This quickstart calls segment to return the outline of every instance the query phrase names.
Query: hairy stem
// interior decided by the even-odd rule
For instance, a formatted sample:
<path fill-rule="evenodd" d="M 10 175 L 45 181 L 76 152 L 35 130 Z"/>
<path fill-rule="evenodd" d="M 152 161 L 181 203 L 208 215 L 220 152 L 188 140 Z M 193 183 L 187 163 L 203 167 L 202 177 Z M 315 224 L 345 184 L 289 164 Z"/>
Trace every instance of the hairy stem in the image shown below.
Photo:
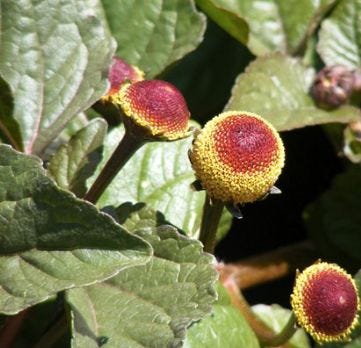
<path fill-rule="evenodd" d="M 134 136 L 131 132 L 126 130 L 124 136 L 108 161 L 92 186 L 84 197 L 84 199 L 88 200 L 89 202 L 96 203 L 105 190 L 117 174 L 123 167 L 132 156 L 144 143 L 144 139 Z"/>
<path fill-rule="evenodd" d="M 214 249 L 216 244 L 216 234 L 220 219 L 223 211 L 224 203 L 218 200 L 211 200 L 207 193 L 205 199 L 205 203 L 204 203 L 202 219 L 199 240 L 203 243 L 205 252 L 214 253 Z"/>

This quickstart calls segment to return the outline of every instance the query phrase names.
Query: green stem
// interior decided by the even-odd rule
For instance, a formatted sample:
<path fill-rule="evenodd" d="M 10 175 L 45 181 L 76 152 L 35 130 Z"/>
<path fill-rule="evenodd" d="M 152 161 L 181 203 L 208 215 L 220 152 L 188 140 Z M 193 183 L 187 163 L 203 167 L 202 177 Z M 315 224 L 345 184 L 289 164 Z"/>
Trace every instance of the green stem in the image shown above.
<path fill-rule="evenodd" d="M 262 347 L 290 348 L 291 346 L 287 341 L 292 337 L 296 330 L 295 319 L 293 312 L 290 318 L 284 329 L 280 333 L 276 334 L 260 319 L 255 315 L 246 299 L 245 298 L 232 277 L 227 277 L 223 279 L 221 278 L 222 285 L 226 288 L 231 299 L 232 304 L 240 311 L 255 333 Z"/>
<path fill-rule="evenodd" d="M 123 167 L 132 156 L 145 142 L 142 138 L 134 136 L 131 132 L 126 130 L 124 136 L 94 183 L 85 196 L 84 199 L 95 204 L 108 186 L 117 174 Z"/>
<path fill-rule="evenodd" d="M 283 344 L 290 340 L 297 330 L 296 318 L 293 312 L 291 312 L 291 314 L 286 325 L 284 327 L 278 334 L 276 334 L 272 337 L 267 338 L 262 340 L 262 345 L 265 347 L 278 347 Z"/>
<path fill-rule="evenodd" d="M 224 205 L 223 201 L 215 200 L 211 200 L 207 193 L 205 200 L 203 211 L 200 233 L 199 240 L 203 243 L 205 252 L 214 253 L 216 242 L 216 234 L 219 223 L 222 213 Z"/>

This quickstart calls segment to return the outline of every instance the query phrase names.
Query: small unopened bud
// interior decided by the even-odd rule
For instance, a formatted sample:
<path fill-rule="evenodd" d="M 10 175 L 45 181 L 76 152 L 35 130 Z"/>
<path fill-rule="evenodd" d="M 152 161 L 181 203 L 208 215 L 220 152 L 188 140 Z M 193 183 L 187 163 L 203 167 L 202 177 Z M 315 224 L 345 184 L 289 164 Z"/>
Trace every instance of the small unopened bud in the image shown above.
<path fill-rule="evenodd" d="M 298 324 L 304 328 L 318 343 L 338 341 L 344 341 L 348 339 L 351 332 L 357 324 L 358 318 L 357 312 L 359 308 L 359 298 L 355 282 L 347 272 L 337 265 L 324 262 L 319 262 L 305 269 L 302 273 L 297 276 L 291 299 L 292 307 L 297 319 Z"/>
<path fill-rule="evenodd" d="M 134 82 L 144 80 L 144 72 L 135 66 L 129 64 L 120 58 L 114 57 L 111 64 L 108 75 L 108 79 L 110 83 L 110 88 L 106 95 L 101 99 L 104 101 L 112 100 L 112 96 L 118 92 L 121 86 L 124 82 L 129 81 Z"/>
<path fill-rule="evenodd" d="M 336 65 L 323 68 L 316 76 L 313 86 L 311 88 L 311 94 L 313 98 L 318 106 L 327 109 L 335 108 L 349 102 L 352 96 L 361 86 L 361 82 L 360 71 L 351 69 L 341 65 Z"/>

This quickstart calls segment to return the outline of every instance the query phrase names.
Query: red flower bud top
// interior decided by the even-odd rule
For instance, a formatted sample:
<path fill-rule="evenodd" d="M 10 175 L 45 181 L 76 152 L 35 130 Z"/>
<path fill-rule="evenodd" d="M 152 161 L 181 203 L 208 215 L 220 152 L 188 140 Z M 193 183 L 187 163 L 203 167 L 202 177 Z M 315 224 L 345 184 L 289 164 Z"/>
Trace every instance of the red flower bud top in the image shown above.
<path fill-rule="evenodd" d="M 283 143 L 279 135 L 272 125 L 259 116 L 252 113 L 241 111 L 229 111 L 221 114 L 207 123 L 195 140 L 190 154 L 190 158 L 197 177 L 212 198 L 225 202 L 242 203 L 252 202 L 263 197 L 268 193 L 280 174 L 283 166 L 285 156 Z"/>
<path fill-rule="evenodd" d="M 343 341 L 348 339 L 351 332 L 357 324 L 358 317 L 357 312 L 359 308 L 359 298 L 355 282 L 349 274 L 338 265 L 322 262 L 313 265 L 305 269 L 297 278 L 291 298 L 292 307 L 299 324 L 319 343 L 337 341 Z"/>
<path fill-rule="evenodd" d="M 146 129 L 150 136 L 170 140 L 182 138 L 188 135 L 188 123 L 190 115 L 185 99 L 177 88 L 171 84 L 167 82 L 159 80 L 145 80 L 133 83 L 125 83 L 121 88 L 119 92 L 114 99 L 121 107 L 125 115 L 130 118 L 139 126 Z"/>
<path fill-rule="evenodd" d="M 110 83 L 110 89 L 106 95 L 102 99 L 103 101 L 107 101 L 111 99 L 113 95 L 119 91 L 120 87 L 124 82 L 128 80 L 133 82 L 144 80 L 144 72 L 135 66 L 129 64 L 120 58 L 114 57 L 108 73 L 108 79 Z"/>

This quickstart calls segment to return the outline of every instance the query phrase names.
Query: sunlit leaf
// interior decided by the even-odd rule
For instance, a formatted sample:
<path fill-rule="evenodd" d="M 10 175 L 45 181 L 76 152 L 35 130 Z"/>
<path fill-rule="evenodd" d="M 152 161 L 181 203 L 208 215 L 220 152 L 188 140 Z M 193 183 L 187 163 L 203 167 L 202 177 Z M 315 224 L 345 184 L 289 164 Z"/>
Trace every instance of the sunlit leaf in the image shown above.
<path fill-rule="evenodd" d="M 60 132 L 73 117 L 90 106 L 105 93 L 108 85 L 107 70 L 114 51 L 114 42 L 106 28 L 106 24 L 99 15 L 99 4 L 93 0 L 65 0 L 58 2 L 27 0 L 3 0 L 1 4 L 2 16 L 0 54 L 0 74 L 9 85 L 14 98 L 14 108 L 13 117 L 20 127 L 22 146 L 27 153 L 41 153 L 44 149 Z"/>
<path fill-rule="evenodd" d="M 148 265 L 136 267 L 121 272 L 116 276 L 102 283 L 87 287 L 69 290 L 66 295 L 71 308 L 73 320 L 73 335 L 72 346 L 81 348 L 96 347 L 100 340 L 105 341 L 111 347 L 179 347 L 184 338 L 186 328 L 193 322 L 202 318 L 211 311 L 211 306 L 216 296 L 214 286 L 217 275 L 213 265 L 214 259 L 210 254 L 203 254 L 201 243 L 178 234 L 175 229 L 169 226 L 139 230 L 137 234 L 149 242 L 154 250 L 154 255 Z"/>
<path fill-rule="evenodd" d="M 313 71 L 303 66 L 298 60 L 279 54 L 275 54 L 259 58 L 250 64 L 244 73 L 238 76 L 232 91 L 232 95 L 226 107 L 227 110 L 243 110 L 257 113 L 269 121 L 280 131 L 289 130 L 317 124 L 342 122 L 343 124 L 361 117 L 361 113 L 358 108 L 347 105 L 341 107 L 333 111 L 327 111 L 317 108 L 309 94 L 310 83 L 312 82 L 313 75 Z"/>
<path fill-rule="evenodd" d="M 76 198 L 70 193 L 59 189 L 51 179 L 46 176 L 39 159 L 15 152 L 10 147 L 4 145 L 0 147 L 0 226 L 0 313 L 13 314 L 29 306 L 45 300 L 64 289 L 90 284 L 103 280 L 128 267 L 146 263 L 151 252 L 150 246 L 142 240 L 123 229 L 108 216 L 100 212 L 92 205 Z"/>

